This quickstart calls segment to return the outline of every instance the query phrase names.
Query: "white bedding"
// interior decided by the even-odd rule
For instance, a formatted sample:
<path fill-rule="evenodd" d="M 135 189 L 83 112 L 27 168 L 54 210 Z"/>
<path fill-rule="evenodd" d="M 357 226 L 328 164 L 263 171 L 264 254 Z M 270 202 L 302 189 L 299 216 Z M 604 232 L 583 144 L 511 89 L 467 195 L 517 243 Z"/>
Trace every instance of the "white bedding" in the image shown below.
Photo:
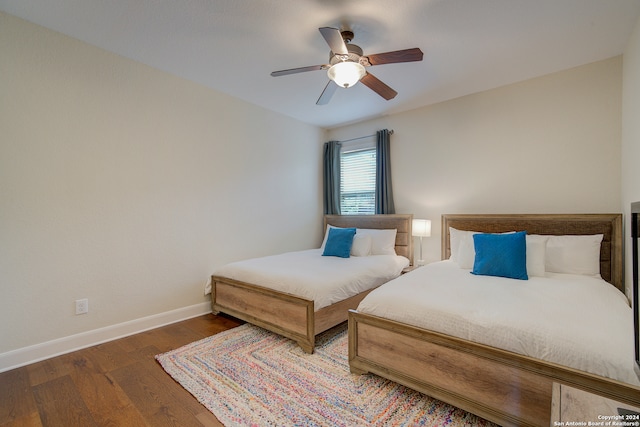
<path fill-rule="evenodd" d="M 314 301 L 314 310 L 318 310 L 367 290 L 374 288 L 400 275 L 403 269 L 409 265 L 409 260 L 403 256 L 391 255 L 377 255 L 343 258 L 322 255 L 322 249 L 312 249 L 234 262 L 216 269 L 214 275 L 226 277 L 288 293 Z"/>
<path fill-rule="evenodd" d="M 459 268 L 453 261 L 441 261 L 417 269 L 371 292 L 359 305 L 358 311 L 401 322 L 578 369 L 640 386 L 635 372 L 632 310 L 623 294 L 614 287 L 598 277 L 548 273 L 543 277 L 531 277 L 527 280 L 517 280 L 497 277 L 472 275 L 469 270 Z"/>

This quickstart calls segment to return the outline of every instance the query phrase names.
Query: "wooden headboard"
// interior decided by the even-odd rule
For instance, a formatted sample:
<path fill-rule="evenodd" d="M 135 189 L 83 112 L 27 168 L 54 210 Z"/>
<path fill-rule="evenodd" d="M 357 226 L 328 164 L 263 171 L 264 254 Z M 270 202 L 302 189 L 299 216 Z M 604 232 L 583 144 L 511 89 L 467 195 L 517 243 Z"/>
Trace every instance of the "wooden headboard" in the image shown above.
<path fill-rule="evenodd" d="M 395 248 L 396 253 L 409 259 L 413 266 L 412 224 L 413 214 L 381 214 L 379 215 L 325 215 L 324 220 L 324 231 L 330 225 L 344 228 L 353 227 L 367 229 L 397 229 Z"/>
<path fill-rule="evenodd" d="M 502 232 L 526 230 L 528 234 L 556 235 L 583 235 L 604 234 L 600 254 L 600 270 L 602 278 L 624 292 L 623 276 L 622 239 L 622 214 L 474 214 L 443 214 L 442 219 L 442 259 L 448 259 L 450 255 L 450 238 L 449 227 L 462 230 L 496 233 Z"/>

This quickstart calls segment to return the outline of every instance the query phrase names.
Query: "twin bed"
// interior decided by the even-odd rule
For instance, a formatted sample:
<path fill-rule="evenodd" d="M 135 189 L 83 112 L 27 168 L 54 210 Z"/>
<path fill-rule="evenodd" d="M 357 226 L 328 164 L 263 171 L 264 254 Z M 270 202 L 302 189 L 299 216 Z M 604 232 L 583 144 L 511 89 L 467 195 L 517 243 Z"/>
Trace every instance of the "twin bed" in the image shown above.
<path fill-rule="evenodd" d="M 412 215 L 395 214 L 355 216 L 326 215 L 324 219 L 325 238 L 324 247 L 330 227 L 349 228 L 358 228 L 361 235 L 373 235 L 364 244 L 370 243 L 369 251 L 346 258 L 322 255 L 323 249 L 296 252 L 232 263 L 217 269 L 212 277 L 212 307 L 214 312 L 222 312 L 272 331 L 296 341 L 305 352 L 313 353 L 316 335 L 347 320 L 349 309 L 355 308 L 372 289 L 400 275 L 403 269 L 410 265 L 413 255 L 411 231 Z M 381 250 L 374 244 L 381 240 Z M 374 234 L 380 229 L 381 239 Z"/>
<path fill-rule="evenodd" d="M 549 425 L 552 412 L 552 394 L 563 384 L 599 394 L 635 406 L 640 406 L 640 388 L 633 355 L 633 324 L 622 281 L 622 215 L 584 214 L 580 215 L 442 215 L 442 260 L 400 276 L 401 267 L 409 264 L 412 257 L 411 215 L 326 216 L 325 226 L 395 230 L 395 253 L 406 262 L 396 264 L 364 288 L 345 287 L 350 292 L 327 299 L 308 293 L 296 285 L 283 286 L 284 279 L 258 282 L 255 276 L 235 276 L 221 269 L 212 278 L 213 311 L 224 312 L 293 339 L 307 352 L 313 352 L 315 335 L 349 319 L 349 364 L 352 372 L 377 374 L 503 425 Z M 500 235 L 498 242 L 517 240 L 523 245 L 525 236 L 517 231 L 526 231 L 526 280 L 516 274 L 515 278 L 496 277 L 493 270 L 476 269 L 473 233 Z M 323 256 L 317 250 L 312 254 L 326 262 L 372 261 L 373 256 L 334 259 Z M 304 260 L 288 265 L 300 265 L 303 271 Z M 325 276 L 317 269 L 314 276 Z"/>
<path fill-rule="evenodd" d="M 524 426 L 549 426 L 553 410 L 552 397 L 562 384 L 599 394 L 632 406 L 640 406 L 640 389 L 633 354 L 633 326 L 631 309 L 622 291 L 622 215 L 443 215 L 442 220 L 442 261 L 402 276 L 373 292 L 349 315 L 349 363 L 353 373 L 375 373 L 503 425 Z M 477 265 L 464 265 L 464 243 L 452 248 L 451 232 L 509 233 L 522 230 L 545 242 L 543 253 L 527 242 L 527 256 L 542 255 L 542 271 L 528 264 L 529 280 L 469 274 Z M 602 279 L 592 274 L 593 265 L 586 265 L 579 256 L 593 256 L 596 242 L 595 267 Z M 563 262 L 571 274 L 554 272 L 560 270 Z"/>

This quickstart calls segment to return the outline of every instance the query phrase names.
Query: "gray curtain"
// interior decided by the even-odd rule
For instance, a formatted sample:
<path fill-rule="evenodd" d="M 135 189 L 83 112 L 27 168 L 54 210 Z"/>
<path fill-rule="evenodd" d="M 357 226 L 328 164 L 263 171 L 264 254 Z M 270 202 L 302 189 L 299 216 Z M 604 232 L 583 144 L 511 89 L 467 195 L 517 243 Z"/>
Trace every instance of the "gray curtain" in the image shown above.
<path fill-rule="evenodd" d="M 337 141 L 329 141 L 324 144 L 323 161 L 323 190 L 324 214 L 340 214 L 340 143 Z"/>
<path fill-rule="evenodd" d="M 393 200 L 392 184 L 391 179 L 390 150 L 390 134 L 388 129 L 377 131 L 377 136 L 376 146 L 377 150 L 376 163 L 376 186 L 375 209 L 376 214 L 391 214 L 395 213 L 395 208 Z"/>

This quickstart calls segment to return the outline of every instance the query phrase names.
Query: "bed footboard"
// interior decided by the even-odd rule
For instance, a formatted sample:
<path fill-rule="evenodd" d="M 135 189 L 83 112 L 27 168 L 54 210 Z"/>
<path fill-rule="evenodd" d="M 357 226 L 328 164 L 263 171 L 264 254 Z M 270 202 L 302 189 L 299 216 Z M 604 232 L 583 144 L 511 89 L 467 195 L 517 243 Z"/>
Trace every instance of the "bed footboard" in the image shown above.
<path fill-rule="evenodd" d="M 550 422 L 553 384 L 557 382 L 567 384 L 634 405 L 640 404 L 640 397 L 636 388 L 619 382 L 486 346 L 385 319 L 356 312 L 352 310 L 349 314 L 349 362 L 352 373 L 373 373 L 394 381 L 504 426 L 548 426 Z"/>
<path fill-rule="evenodd" d="M 218 276 L 212 276 L 212 311 L 225 313 L 296 341 L 303 350 L 308 353 L 313 353 L 315 345 L 315 336 L 347 320 L 349 309 L 354 309 L 371 290 L 368 290 L 314 312 L 314 302 L 300 297 L 252 284 Z"/>
<path fill-rule="evenodd" d="M 296 341 L 305 352 L 312 354 L 315 344 L 314 302 L 303 298 L 235 280 L 216 276 L 212 276 L 212 310 L 225 313 L 274 332 Z"/>

